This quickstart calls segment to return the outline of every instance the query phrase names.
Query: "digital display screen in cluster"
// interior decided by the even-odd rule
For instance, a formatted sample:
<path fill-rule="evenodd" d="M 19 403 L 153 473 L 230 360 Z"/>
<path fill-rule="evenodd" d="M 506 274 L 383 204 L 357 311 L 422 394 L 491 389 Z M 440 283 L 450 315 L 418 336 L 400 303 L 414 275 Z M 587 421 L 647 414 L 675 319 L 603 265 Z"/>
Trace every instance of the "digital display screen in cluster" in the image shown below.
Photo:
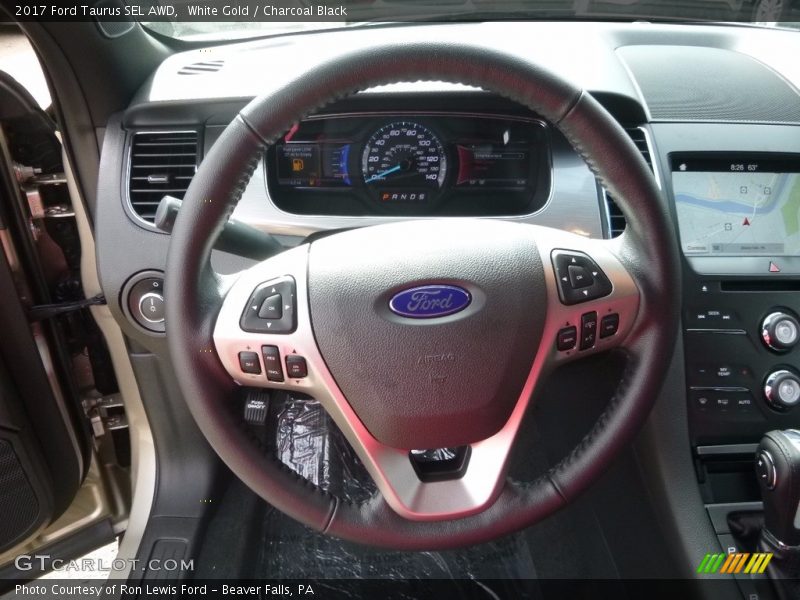
<path fill-rule="evenodd" d="M 278 144 L 277 151 L 277 159 L 278 182 L 282 185 L 304 187 L 350 186 L 350 179 L 348 170 L 350 144 L 294 143 Z"/>

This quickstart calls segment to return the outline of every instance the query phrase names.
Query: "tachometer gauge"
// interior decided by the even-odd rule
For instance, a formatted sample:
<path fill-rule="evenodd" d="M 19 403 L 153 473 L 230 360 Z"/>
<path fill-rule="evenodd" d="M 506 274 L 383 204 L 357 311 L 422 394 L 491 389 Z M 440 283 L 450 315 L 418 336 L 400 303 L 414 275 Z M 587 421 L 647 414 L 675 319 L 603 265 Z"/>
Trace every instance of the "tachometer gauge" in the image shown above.
<path fill-rule="evenodd" d="M 376 192 L 380 201 L 387 202 L 426 202 L 442 188 L 446 177 L 447 161 L 443 146 L 438 138 L 425 126 L 409 121 L 398 121 L 386 125 L 374 133 L 366 143 L 362 158 L 362 171 L 365 184 Z"/>

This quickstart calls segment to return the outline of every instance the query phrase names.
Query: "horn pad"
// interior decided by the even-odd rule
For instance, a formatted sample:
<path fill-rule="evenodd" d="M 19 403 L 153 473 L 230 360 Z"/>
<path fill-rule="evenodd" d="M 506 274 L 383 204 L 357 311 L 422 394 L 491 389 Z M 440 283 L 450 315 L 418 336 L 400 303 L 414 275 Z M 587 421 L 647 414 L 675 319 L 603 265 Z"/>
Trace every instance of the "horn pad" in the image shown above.
<path fill-rule="evenodd" d="M 308 279 L 311 324 L 320 351 L 340 389 L 369 432 L 382 443 L 399 449 L 428 449 L 466 445 L 490 437 L 505 425 L 520 395 L 538 349 L 546 317 L 547 295 L 541 259 L 533 236 L 536 228 L 502 221 L 457 219 L 430 221 L 411 221 L 347 231 L 311 243 Z"/>

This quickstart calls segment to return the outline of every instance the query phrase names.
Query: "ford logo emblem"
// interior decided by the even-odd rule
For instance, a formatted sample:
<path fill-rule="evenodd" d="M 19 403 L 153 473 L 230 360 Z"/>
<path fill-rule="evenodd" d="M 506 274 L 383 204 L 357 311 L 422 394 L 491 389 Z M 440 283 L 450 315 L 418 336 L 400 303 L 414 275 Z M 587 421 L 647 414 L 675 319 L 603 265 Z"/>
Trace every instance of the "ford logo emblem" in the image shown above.
<path fill-rule="evenodd" d="M 449 285 L 427 285 L 406 289 L 396 294 L 390 299 L 389 306 L 392 312 L 405 317 L 421 319 L 440 317 L 453 314 L 463 310 L 470 304 L 472 297 L 468 291 L 460 287 Z"/>

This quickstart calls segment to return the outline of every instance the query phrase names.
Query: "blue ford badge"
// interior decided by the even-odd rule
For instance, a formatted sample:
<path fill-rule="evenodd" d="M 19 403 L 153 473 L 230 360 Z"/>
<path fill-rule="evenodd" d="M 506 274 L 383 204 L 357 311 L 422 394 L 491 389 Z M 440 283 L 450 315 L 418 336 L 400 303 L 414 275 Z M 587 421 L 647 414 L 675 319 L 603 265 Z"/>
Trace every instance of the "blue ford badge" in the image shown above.
<path fill-rule="evenodd" d="M 468 291 L 459 287 L 450 285 L 426 285 L 403 290 L 392 297 L 389 303 L 390 309 L 396 314 L 411 318 L 429 318 L 440 317 L 456 313 L 464 309 L 470 304 L 472 297 Z"/>

